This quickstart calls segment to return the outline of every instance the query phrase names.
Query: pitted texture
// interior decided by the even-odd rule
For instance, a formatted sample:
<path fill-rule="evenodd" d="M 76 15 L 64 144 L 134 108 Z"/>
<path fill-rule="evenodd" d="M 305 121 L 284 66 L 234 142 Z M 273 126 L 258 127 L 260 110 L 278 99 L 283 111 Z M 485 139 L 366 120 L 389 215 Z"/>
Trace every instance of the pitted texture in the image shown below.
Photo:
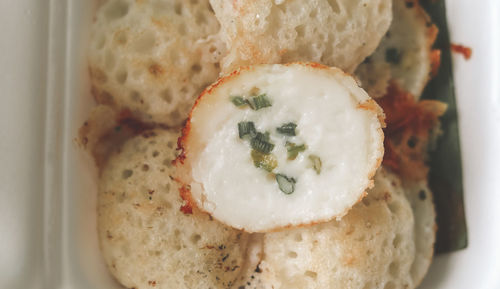
<path fill-rule="evenodd" d="M 267 234 L 264 237 L 262 259 L 257 269 L 246 276 L 246 289 L 256 288 L 293 289 L 322 288 L 327 289 L 332 288 L 415 288 L 418 282 L 413 276 L 419 275 L 421 263 L 418 259 L 420 243 L 430 235 L 420 233 L 415 224 L 412 209 L 398 177 L 382 168 L 376 174 L 374 187 L 363 201 L 355 206 L 343 219 L 308 227 Z"/>
<path fill-rule="evenodd" d="M 138 119 L 144 122 L 158 123 L 172 127 L 180 125 L 187 117 L 189 111 L 199 93 L 209 84 L 216 80 L 219 73 L 219 62 L 225 51 L 225 45 L 218 37 L 220 26 L 207 0 L 192 1 L 174 0 L 109 0 L 102 5 L 97 12 L 93 26 L 89 50 L 89 64 L 93 93 L 98 103 L 110 105 L 116 109 L 128 109 Z"/>
<path fill-rule="evenodd" d="M 439 55 L 431 49 L 438 31 L 432 23 L 429 17 L 416 0 L 393 0 L 393 20 L 388 32 L 382 40 L 376 51 L 359 66 L 355 73 L 362 83 L 362 87 L 374 98 L 382 97 L 386 93 L 391 78 L 404 90 L 410 93 L 418 100 L 431 75 L 433 61 L 439 61 Z"/>
<path fill-rule="evenodd" d="M 114 153 L 102 170 L 99 185 L 98 212 L 98 228 L 102 253 L 111 272 L 118 281 L 128 288 L 174 288 L 183 289 L 230 288 L 243 265 L 247 234 L 222 225 L 208 216 L 195 210 L 193 214 L 187 215 L 179 210 L 183 203 L 175 182 L 170 177 L 173 171 L 172 161 L 175 156 L 175 144 L 179 133 L 167 131 L 158 130 L 146 132 L 126 142 L 120 151 Z"/>
<path fill-rule="evenodd" d="M 427 272 L 432 261 L 434 250 L 434 245 L 436 238 L 436 232 L 437 228 L 436 223 L 436 214 L 433 201 L 433 196 L 432 192 L 429 188 L 426 180 L 422 181 L 407 181 L 403 182 L 404 190 L 412 208 L 415 220 L 414 234 L 415 238 L 416 254 L 410 272 L 413 282 L 417 285 L 421 283 Z"/>
<path fill-rule="evenodd" d="M 266 0 L 246 1 L 210 0 L 222 28 L 222 35 L 229 48 L 228 54 L 223 60 L 223 71 L 228 72 L 242 65 L 269 63 L 284 63 L 298 61 L 318 62 L 330 66 L 336 66 L 351 73 L 362 60 L 372 53 L 387 30 L 392 19 L 391 0 L 313 0 L 309 1 L 293 0 Z"/>

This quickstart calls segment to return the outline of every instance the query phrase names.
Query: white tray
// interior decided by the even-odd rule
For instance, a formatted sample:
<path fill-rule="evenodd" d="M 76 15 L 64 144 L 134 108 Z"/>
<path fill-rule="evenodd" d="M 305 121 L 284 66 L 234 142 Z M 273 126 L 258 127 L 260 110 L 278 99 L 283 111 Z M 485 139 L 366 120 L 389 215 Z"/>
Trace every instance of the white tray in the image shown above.
<path fill-rule="evenodd" d="M 89 171 L 92 161 L 76 147 L 73 140 L 78 127 L 82 124 L 93 102 L 89 93 L 85 55 L 89 25 L 92 19 L 93 9 L 91 0 L 0 0 L 0 7 L 0 128 L 0 288 L 120 288 L 108 274 L 99 254 L 95 224 L 95 171 Z M 500 289 L 500 190 L 498 184 L 500 177 L 500 0 L 447 0 L 448 16 L 452 41 L 473 47 L 473 58 L 467 62 L 459 55 L 454 55 L 454 71 L 459 114 L 464 173 L 465 205 L 469 236 L 469 247 L 465 250 L 437 257 L 421 288 L 468 289 Z"/>

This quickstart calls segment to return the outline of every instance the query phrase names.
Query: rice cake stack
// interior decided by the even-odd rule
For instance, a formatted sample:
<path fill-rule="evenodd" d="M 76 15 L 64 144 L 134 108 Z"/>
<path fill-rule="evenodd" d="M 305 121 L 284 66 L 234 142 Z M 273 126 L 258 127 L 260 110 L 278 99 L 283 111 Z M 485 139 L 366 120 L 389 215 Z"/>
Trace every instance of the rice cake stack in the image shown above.
<path fill-rule="evenodd" d="M 137 121 L 170 127 L 179 126 L 187 117 L 196 96 L 218 77 L 221 64 L 225 73 L 239 66 L 257 63 L 283 63 L 293 61 L 315 61 L 351 72 L 376 48 L 389 27 L 393 9 L 395 22 L 380 48 L 356 71 L 366 90 L 373 96 L 384 96 L 389 81 L 394 80 L 417 97 L 427 81 L 430 70 L 432 32 L 416 1 L 364 0 L 311 1 L 285 0 L 230 1 L 211 0 L 215 15 L 207 0 L 190 1 L 170 0 L 108 0 L 98 9 L 89 51 L 89 62 L 93 93 L 100 105 L 83 135 L 89 136 L 90 147 L 104 141 L 107 155 L 112 151 L 101 169 L 99 190 L 98 225 L 102 253 L 112 274 L 123 286 L 137 288 L 322 288 L 416 288 L 430 265 L 435 234 L 435 216 L 431 193 L 424 181 L 402 181 L 386 168 L 380 168 L 375 176 L 375 185 L 364 199 L 358 203 L 340 220 L 264 234 L 248 234 L 222 224 L 193 207 L 193 214 L 184 214 L 179 208 L 189 209 L 179 195 L 177 183 L 172 180 L 175 171 L 170 162 L 175 156 L 176 132 L 160 129 L 144 132 L 129 140 L 112 143 L 101 137 L 116 126 L 116 116 L 124 111 Z M 385 60 L 386 52 L 393 47 L 409 56 L 397 66 Z M 410 39 L 408 31 L 415 31 L 416 40 Z M 410 10 L 406 4 L 412 2 L 417 9 Z M 376 79 L 366 81 L 367 75 Z"/>

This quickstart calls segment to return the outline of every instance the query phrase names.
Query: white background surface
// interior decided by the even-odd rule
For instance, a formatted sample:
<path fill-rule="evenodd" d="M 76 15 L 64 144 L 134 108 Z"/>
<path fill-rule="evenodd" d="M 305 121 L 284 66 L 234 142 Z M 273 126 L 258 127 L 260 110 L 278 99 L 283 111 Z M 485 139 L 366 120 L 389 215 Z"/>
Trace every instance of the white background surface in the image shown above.
<path fill-rule="evenodd" d="M 116 286 L 109 277 L 98 253 L 95 229 L 95 185 L 92 173 L 88 169 L 90 161 L 73 143 L 77 128 L 83 121 L 92 103 L 89 97 L 84 54 L 92 12 L 91 0 L 0 0 L 0 7 L 0 174 L 0 288 L 107 288 Z M 477 289 L 500 289 L 500 189 L 497 183 L 500 177 L 500 0 L 448 0 L 447 5 L 452 41 L 472 47 L 474 56 L 467 62 L 459 55 L 454 55 L 455 80 L 459 115 L 464 174 L 465 205 L 469 234 L 469 246 L 466 250 L 437 257 L 422 288 Z"/>

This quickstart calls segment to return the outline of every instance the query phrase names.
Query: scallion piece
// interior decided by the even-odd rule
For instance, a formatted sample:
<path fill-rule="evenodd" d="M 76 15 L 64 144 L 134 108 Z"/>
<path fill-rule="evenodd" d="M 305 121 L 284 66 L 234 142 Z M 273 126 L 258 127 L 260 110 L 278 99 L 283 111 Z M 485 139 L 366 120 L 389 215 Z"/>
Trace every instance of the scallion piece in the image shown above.
<path fill-rule="evenodd" d="M 250 143 L 252 148 L 253 149 L 265 154 L 269 154 L 274 148 L 274 144 L 270 143 L 269 140 L 269 134 L 265 134 L 258 132 L 257 132 L 255 136 L 251 139 Z"/>
<path fill-rule="evenodd" d="M 247 104 L 247 102 L 243 97 L 239 96 L 233 96 L 232 98 L 231 96 L 231 101 L 235 106 L 239 107 L 243 106 Z"/>
<path fill-rule="evenodd" d="M 300 152 L 302 152 L 306 150 L 306 148 L 305 144 L 299 145 L 294 144 L 296 143 L 286 142 L 285 146 L 286 146 L 288 154 L 288 160 L 292 160 L 296 159 L 296 158 Z"/>
<path fill-rule="evenodd" d="M 280 190 L 284 193 L 288 195 L 293 193 L 295 189 L 296 180 L 295 179 L 290 177 L 290 178 L 282 174 L 276 174 L 276 180 L 278 184 Z"/>
<path fill-rule="evenodd" d="M 256 136 L 256 131 L 255 126 L 253 122 L 239 122 L 238 124 L 238 128 L 239 138 L 243 139 L 244 137 L 248 135 L 251 139 L 252 138 Z"/>
<path fill-rule="evenodd" d="M 264 154 L 256 150 L 252 150 L 251 154 L 255 167 L 264 169 L 265 170 L 269 172 L 271 172 L 277 167 L 278 163 L 276 157 L 272 154 Z"/>
<path fill-rule="evenodd" d="M 309 155 L 309 158 L 312 163 L 312 165 L 314 169 L 318 175 L 321 173 L 322 163 L 320 157 L 319 157 L 315 155 Z"/>
<path fill-rule="evenodd" d="M 247 102 L 253 110 L 259 110 L 259 109 L 272 106 L 272 105 L 266 94 L 262 94 L 257 96 L 252 96 Z"/>
<path fill-rule="evenodd" d="M 283 124 L 281 127 L 279 127 L 276 129 L 278 133 L 289 136 L 295 136 L 296 134 L 295 130 L 297 126 L 295 123 L 290 122 L 290 123 Z"/>

